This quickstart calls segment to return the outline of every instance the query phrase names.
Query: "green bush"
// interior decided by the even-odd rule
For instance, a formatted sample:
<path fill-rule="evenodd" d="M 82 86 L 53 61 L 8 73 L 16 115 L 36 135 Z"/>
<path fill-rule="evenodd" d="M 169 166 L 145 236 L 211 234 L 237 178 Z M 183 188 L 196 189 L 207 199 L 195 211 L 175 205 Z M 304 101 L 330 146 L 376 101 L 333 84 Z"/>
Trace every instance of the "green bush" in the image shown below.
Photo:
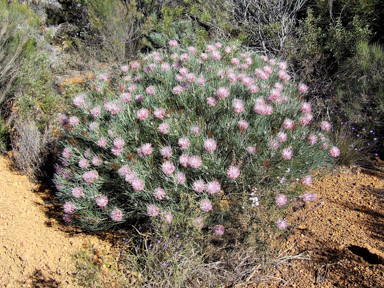
<path fill-rule="evenodd" d="M 221 225 L 230 220 L 230 213 L 221 211 L 217 195 L 221 193 L 228 199 L 237 198 L 230 211 L 242 214 L 241 201 L 249 202 L 249 194 L 253 195 L 252 205 L 258 204 L 255 187 L 288 186 L 298 178 L 308 185 L 312 181 L 309 175 L 312 171 L 331 162 L 331 154 L 336 157 L 339 150 L 335 147 L 331 148 L 324 133 L 331 128 L 328 122 L 321 123 L 323 133 L 313 124 L 310 104 L 302 101 L 300 95 L 308 88 L 303 84 L 298 87 L 290 82 L 285 63 L 277 63 L 241 50 L 237 46 L 217 48 L 223 44 L 207 45 L 206 52 L 201 54 L 193 47 L 185 48 L 173 47 L 178 42 L 172 41 L 170 50 L 155 52 L 118 70 L 110 76 L 100 75 L 99 80 L 91 85 L 92 89 L 74 98 L 75 109 L 60 118 L 66 131 L 61 141 L 62 148 L 61 163 L 57 168 L 55 178 L 58 198 L 64 203 L 65 220 L 74 222 L 84 229 L 93 230 L 105 229 L 116 224 L 149 216 L 161 223 L 172 222 L 172 217 L 183 219 L 188 226 L 204 224 L 224 229 Z M 277 191 L 272 191 L 261 200 L 267 207 L 274 204 Z M 292 194 L 279 196 L 283 207 L 287 199 L 296 196 Z"/>

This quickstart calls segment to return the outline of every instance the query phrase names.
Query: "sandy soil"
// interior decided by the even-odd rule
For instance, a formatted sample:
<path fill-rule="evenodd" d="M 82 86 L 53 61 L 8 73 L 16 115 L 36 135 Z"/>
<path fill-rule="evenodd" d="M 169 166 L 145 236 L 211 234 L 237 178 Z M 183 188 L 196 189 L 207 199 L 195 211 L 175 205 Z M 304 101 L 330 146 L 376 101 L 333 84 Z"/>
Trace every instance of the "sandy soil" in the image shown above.
<path fill-rule="evenodd" d="M 319 177 L 307 191 L 318 195 L 318 200 L 293 209 L 287 219 L 293 226 L 295 232 L 286 239 L 280 239 L 282 242 L 280 259 L 267 272 L 269 281 L 257 284 L 252 282 L 252 277 L 249 283 L 237 287 L 298 287 L 302 288 L 317 287 L 384 287 L 384 173 L 376 170 L 342 167 Z M 76 287 L 73 280 L 77 270 L 71 255 L 90 247 L 105 254 L 113 254 L 112 242 L 98 236 L 81 233 L 64 225 L 60 219 L 61 208 L 55 205 L 47 187 L 36 187 L 24 176 L 12 168 L 11 161 L 0 155 L 0 287 Z M 383 163 L 378 158 L 376 164 L 384 169 Z"/>
<path fill-rule="evenodd" d="M 102 241 L 99 237 L 77 233 L 75 229 L 70 230 L 60 224 L 60 219 L 56 216 L 59 208 L 54 205 L 48 189 L 41 187 L 35 186 L 24 176 L 12 167 L 11 163 L 5 156 L 0 156 L 0 287 L 75 287 L 76 285 L 72 283 L 73 277 L 71 277 L 76 271 L 72 255 L 78 252 L 86 246 L 92 246 L 96 249 L 109 253 L 112 245 L 107 241 Z"/>

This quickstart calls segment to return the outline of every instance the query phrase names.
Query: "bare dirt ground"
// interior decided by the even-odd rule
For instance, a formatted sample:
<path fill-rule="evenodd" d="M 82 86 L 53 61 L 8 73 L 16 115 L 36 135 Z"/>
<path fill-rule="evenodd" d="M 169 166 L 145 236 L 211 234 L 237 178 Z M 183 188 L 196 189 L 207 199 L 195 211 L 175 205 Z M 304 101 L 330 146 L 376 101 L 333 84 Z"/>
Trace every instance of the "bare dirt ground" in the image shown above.
<path fill-rule="evenodd" d="M 282 246 L 279 264 L 266 270 L 267 280 L 261 284 L 250 283 L 238 287 L 298 287 L 302 288 L 317 287 L 384 287 L 384 172 L 374 170 L 341 167 L 318 178 L 307 191 L 318 195 L 318 200 L 293 209 L 287 219 L 293 226 L 295 232 L 286 239 L 282 239 Z M 64 225 L 58 216 L 60 209 L 54 202 L 48 187 L 36 187 L 23 175 L 12 167 L 11 161 L 0 155 L 0 287 L 77 287 L 73 281 L 76 277 L 76 267 L 71 255 L 90 247 L 105 254 L 113 254 L 113 246 L 107 233 L 107 239 L 98 236 L 81 233 Z M 383 164 L 378 158 L 376 164 L 383 168 Z"/>
<path fill-rule="evenodd" d="M 100 237 L 82 234 L 63 226 L 56 214 L 60 208 L 55 206 L 48 189 L 33 185 L 28 179 L 15 169 L 12 169 L 12 163 L 5 156 L 0 156 L 0 287 L 76 287 L 73 276 L 76 271 L 72 255 L 84 248 L 91 246 L 107 254 L 112 250 L 110 242 L 100 240 Z"/>

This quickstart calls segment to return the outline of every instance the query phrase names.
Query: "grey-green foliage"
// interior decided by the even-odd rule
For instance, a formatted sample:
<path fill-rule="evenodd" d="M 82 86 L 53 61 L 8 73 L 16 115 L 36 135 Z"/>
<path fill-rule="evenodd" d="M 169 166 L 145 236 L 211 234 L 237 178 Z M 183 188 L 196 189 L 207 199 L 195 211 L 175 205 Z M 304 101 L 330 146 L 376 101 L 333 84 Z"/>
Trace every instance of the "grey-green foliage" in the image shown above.
<path fill-rule="evenodd" d="M 3 110 L 5 110 L 5 104 L 11 99 L 14 92 L 20 79 L 19 78 L 22 66 L 26 58 L 30 57 L 36 50 L 35 44 L 36 44 L 35 38 L 39 35 L 40 24 L 39 19 L 33 11 L 29 9 L 28 4 L 20 4 L 17 2 L 11 2 L 9 5 L 8 1 L 2 0 L 0 2 L 0 90 L 0 115 L 9 114 Z"/>

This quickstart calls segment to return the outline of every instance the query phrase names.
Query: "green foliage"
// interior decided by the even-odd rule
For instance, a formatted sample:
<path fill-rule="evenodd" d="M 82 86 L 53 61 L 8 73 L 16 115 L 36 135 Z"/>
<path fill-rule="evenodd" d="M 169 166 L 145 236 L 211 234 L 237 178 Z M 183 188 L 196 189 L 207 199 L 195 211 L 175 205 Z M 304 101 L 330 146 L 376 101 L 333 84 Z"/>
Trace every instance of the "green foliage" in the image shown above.
<path fill-rule="evenodd" d="M 35 38 L 38 34 L 40 30 L 40 25 L 39 18 L 29 8 L 27 4 L 21 4 L 16 1 L 12 1 L 9 5 L 9 1 L 1 0 L 0 3 L 0 64 L 0 113 L 1 117 L 8 116 L 10 111 L 6 110 L 6 106 L 12 98 L 15 91 L 20 85 L 20 78 L 21 68 L 26 58 L 32 57 L 36 50 L 36 43 Z"/>

